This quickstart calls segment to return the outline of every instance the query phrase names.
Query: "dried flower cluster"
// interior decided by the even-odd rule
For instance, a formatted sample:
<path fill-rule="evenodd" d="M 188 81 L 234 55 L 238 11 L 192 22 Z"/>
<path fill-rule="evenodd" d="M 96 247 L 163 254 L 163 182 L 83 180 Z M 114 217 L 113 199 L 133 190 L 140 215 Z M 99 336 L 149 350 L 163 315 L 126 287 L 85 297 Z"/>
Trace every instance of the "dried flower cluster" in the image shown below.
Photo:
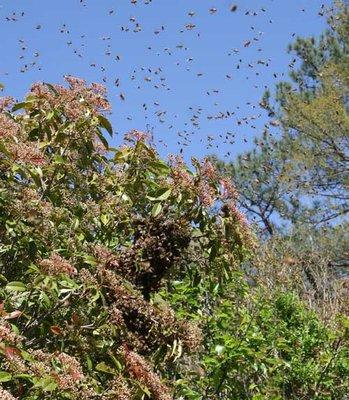
<path fill-rule="evenodd" d="M 124 351 L 125 360 L 127 369 L 130 374 L 141 383 L 146 385 L 151 391 L 154 397 L 154 400 L 169 400 L 173 399 L 172 395 L 170 391 L 161 381 L 158 376 L 153 372 L 148 364 L 140 355 L 125 348 Z"/>

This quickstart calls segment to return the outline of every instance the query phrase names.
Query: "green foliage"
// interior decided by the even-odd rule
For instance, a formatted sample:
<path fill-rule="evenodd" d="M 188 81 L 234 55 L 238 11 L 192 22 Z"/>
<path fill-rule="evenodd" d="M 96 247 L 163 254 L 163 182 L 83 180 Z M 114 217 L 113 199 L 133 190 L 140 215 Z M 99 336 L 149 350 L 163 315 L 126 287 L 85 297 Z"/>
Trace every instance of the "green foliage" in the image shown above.
<path fill-rule="evenodd" d="M 192 364 L 184 365 L 184 370 L 190 368 L 187 377 L 177 381 L 178 396 L 190 399 L 308 399 L 344 399 L 349 389 L 347 378 L 349 372 L 348 353 L 349 332 L 347 318 L 339 321 L 336 328 L 326 326 L 314 311 L 310 311 L 295 294 L 275 291 L 254 291 L 244 284 L 241 277 L 235 276 L 234 283 L 227 287 L 223 294 L 219 288 L 207 289 L 210 294 L 209 307 L 206 303 L 206 312 L 197 317 L 205 321 L 206 337 L 202 351 L 196 362 L 194 369 Z M 172 296 L 172 301 L 179 310 L 186 307 L 185 298 L 192 297 L 187 285 L 183 285 L 178 293 L 178 283 L 177 290 Z M 192 372 L 196 372 L 197 380 L 192 378 Z"/>
<path fill-rule="evenodd" d="M 245 307 L 236 308 L 236 314 L 231 318 L 228 311 L 234 306 L 227 301 L 219 308 L 219 331 L 215 332 L 215 339 L 212 345 L 210 356 L 205 361 L 213 365 L 213 371 L 208 390 L 212 395 L 221 393 L 227 398 L 254 399 L 283 399 L 343 398 L 348 390 L 348 385 L 339 386 L 345 381 L 349 371 L 349 365 L 347 361 L 347 348 L 341 346 L 341 342 L 348 339 L 348 331 L 333 332 L 325 328 L 316 316 L 306 311 L 303 305 L 291 294 L 281 294 L 270 300 L 265 298 L 265 292 L 262 297 L 257 297 Z"/>

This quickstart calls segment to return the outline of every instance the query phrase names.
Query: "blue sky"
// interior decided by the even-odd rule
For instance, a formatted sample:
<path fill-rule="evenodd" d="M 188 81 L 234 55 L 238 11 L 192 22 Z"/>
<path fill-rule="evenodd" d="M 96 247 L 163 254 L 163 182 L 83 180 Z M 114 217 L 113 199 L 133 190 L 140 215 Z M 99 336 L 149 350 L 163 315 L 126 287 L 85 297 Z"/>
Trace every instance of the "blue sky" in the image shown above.
<path fill-rule="evenodd" d="M 118 145 L 124 133 L 132 129 L 152 130 L 160 152 L 163 156 L 183 150 L 185 157 L 195 156 L 200 158 L 209 153 L 215 153 L 222 157 L 232 158 L 252 146 L 253 137 L 261 133 L 266 120 L 266 114 L 257 106 L 266 87 L 272 87 L 287 71 L 291 56 L 285 51 L 294 34 L 301 36 L 318 35 L 325 27 L 325 19 L 318 15 L 321 5 L 330 6 L 331 0 L 151 0 L 139 0 L 133 5 L 130 0 L 61 0 L 57 1 L 31 0 L 0 0 L 0 21 L 1 41 L 0 80 L 5 86 L 4 94 L 21 99 L 34 81 L 62 83 L 64 75 L 69 74 L 106 85 L 114 111 L 110 117 L 116 134 L 111 144 Z M 237 4 L 237 12 L 229 12 L 232 4 Z M 230 136 L 229 143 L 225 142 L 226 131 Z M 119 88 L 114 84 L 118 78 Z M 126 100 L 120 99 L 121 92 Z"/>

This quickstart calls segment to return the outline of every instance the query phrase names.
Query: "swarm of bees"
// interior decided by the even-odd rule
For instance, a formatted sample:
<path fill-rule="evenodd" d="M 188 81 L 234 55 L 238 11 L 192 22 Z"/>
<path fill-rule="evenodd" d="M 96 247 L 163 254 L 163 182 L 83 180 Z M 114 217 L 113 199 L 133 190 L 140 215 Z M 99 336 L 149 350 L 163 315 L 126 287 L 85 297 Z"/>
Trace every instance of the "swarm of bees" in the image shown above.
<path fill-rule="evenodd" d="M 22 75 L 29 72 L 31 82 L 51 80 L 52 70 L 56 71 L 59 62 L 60 68 L 69 70 L 63 72 L 105 84 L 115 112 L 115 122 L 118 132 L 149 127 L 161 144 L 173 152 L 186 150 L 191 154 L 219 151 L 221 156 L 230 157 L 237 145 L 242 146 L 253 141 L 254 136 L 267 130 L 279 128 L 280 122 L 257 110 L 264 91 L 274 78 L 283 79 L 283 71 L 273 70 L 274 56 L 263 46 L 276 31 L 265 27 L 273 23 L 275 8 L 285 7 L 283 2 L 278 5 L 262 6 L 250 9 L 241 1 L 230 3 L 212 1 L 211 6 L 205 1 L 188 0 L 184 11 L 169 5 L 165 7 L 150 0 L 130 0 L 113 8 L 102 0 L 96 6 L 87 0 L 79 0 L 68 12 L 62 7 L 49 15 L 40 12 L 40 7 L 33 11 L 29 6 L 23 10 L 12 10 L 10 4 L 2 7 L 1 12 L 9 30 L 5 46 L 19 48 L 19 54 L 9 51 L 11 63 L 19 66 L 11 72 L 0 70 L 0 81 L 15 81 L 19 79 L 29 84 Z M 286 6 L 308 19 L 307 8 L 295 4 Z M 316 19 L 325 15 L 325 6 L 321 5 L 320 9 L 310 9 Z M 60 59 L 56 59 L 53 53 L 47 56 L 48 40 L 50 49 L 59 51 Z M 20 39 L 10 30 L 15 22 L 21 35 Z M 295 65 L 295 59 L 285 64 L 285 70 Z M 296 35 L 290 33 L 289 41 Z M 284 25 L 274 29 L 285 29 Z"/>

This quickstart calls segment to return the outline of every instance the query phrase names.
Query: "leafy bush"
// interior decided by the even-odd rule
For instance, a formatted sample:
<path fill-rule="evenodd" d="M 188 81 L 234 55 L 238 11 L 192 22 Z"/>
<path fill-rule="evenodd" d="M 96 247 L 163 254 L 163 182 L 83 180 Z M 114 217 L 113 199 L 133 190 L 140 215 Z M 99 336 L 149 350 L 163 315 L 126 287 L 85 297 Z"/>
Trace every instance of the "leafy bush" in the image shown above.
<path fill-rule="evenodd" d="M 349 390 L 349 383 L 347 379 L 349 375 L 349 324 L 347 318 L 341 317 L 337 322 L 337 327 L 325 325 L 316 313 L 307 309 L 303 302 L 290 292 L 268 292 L 259 290 L 252 290 L 246 286 L 242 289 L 241 282 L 236 286 L 238 278 L 234 285 L 229 284 L 224 295 L 219 295 L 213 303 L 211 309 L 205 316 L 205 340 L 202 352 L 197 361 L 196 374 L 197 379 L 193 379 L 193 365 L 186 378 L 178 380 L 178 393 L 186 399 L 293 399 L 345 399 Z M 182 295 L 174 294 L 172 300 L 179 308 L 182 302 Z M 188 287 L 183 286 L 182 293 L 188 293 Z"/>

